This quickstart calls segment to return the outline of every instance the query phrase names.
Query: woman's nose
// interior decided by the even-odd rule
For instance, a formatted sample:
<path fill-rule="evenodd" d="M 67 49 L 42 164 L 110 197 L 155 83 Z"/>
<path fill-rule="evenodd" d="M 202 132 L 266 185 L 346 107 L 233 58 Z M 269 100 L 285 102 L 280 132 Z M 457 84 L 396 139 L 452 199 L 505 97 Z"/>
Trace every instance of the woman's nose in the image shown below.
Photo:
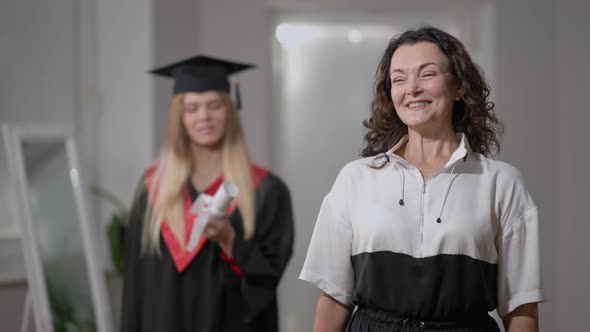
<path fill-rule="evenodd" d="M 406 90 L 407 95 L 413 96 L 417 96 L 418 95 L 423 91 L 420 85 L 418 80 L 414 78 L 415 79 L 409 79 L 408 81 L 407 92 Z"/>
<path fill-rule="evenodd" d="M 198 119 L 205 120 L 210 118 L 211 112 L 205 107 L 203 107 L 198 110 L 198 114 L 197 115 Z"/>

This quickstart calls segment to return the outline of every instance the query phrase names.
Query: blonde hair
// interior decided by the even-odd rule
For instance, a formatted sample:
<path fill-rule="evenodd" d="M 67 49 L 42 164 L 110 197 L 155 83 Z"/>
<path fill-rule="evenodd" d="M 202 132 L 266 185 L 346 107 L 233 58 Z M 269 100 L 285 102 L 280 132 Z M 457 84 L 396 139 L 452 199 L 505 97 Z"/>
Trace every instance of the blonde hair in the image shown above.
<path fill-rule="evenodd" d="M 192 169 L 191 142 L 183 123 L 183 95 L 179 94 L 173 98 L 166 131 L 166 135 L 151 180 L 149 196 L 154 199 L 152 209 L 148 203 L 146 209 L 146 215 L 142 242 L 144 251 L 155 252 L 159 253 L 160 228 L 165 219 L 181 243 L 185 243 L 185 232 L 183 190 L 190 178 Z M 255 227 L 254 190 L 250 161 L 247 151 L 242 127 L 236 107 L 227 93 L 219 92 L 221 98 L 227 109 L 227 117 L 221 145 L 221 160 L 224 179 L 231 181 L 237 185 L 239 189 L 237 204 L 242 217 L 244 229 L 244 236 L 247 240 L 253 235 Z"/>

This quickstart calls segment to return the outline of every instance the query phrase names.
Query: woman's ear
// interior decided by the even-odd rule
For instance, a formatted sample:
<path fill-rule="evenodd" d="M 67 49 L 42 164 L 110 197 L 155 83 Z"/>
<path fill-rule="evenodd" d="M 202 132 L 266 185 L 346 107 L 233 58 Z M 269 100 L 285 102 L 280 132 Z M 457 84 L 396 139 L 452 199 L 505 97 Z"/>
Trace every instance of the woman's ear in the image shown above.
<path fill-rule="evenodd" d="M 455 99 L 457 101 L 461 100 L 463 98 L 464 94 L 464 90 L 461 86 L 457 91 L 457 93 Z"/>

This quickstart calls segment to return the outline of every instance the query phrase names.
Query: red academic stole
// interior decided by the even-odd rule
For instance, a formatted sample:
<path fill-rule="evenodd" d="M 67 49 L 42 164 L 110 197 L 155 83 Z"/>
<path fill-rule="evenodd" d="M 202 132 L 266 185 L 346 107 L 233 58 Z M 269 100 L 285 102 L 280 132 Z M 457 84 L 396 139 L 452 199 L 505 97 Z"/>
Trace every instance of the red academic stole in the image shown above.
<path fill-rule="evenodd" d="M 174 234 L 167 220 L 163 220 L 160 230 L 165 243 L 168 248 L 178 272 L 184 271 L 197 255 L 208 240 L 205 237 L 201 236 L 195 248 L 191 251 L 187 251 Z M 185 186 L 182 192 L 184 210 L 185 230 L 185 243 L 188 243 L 191 231 L 198 216 L 190 211 L 193 204 L 188 188 Z M 148 190 L 150 202 L 154 205 L 157 192 L 157 188 L 152 188 L 152 177 L 155 171 L 155 167 L 152 167 L 145 172 L 144 181 Z M 252 176 L 255 189 L 270 171 L 256 165 L 252 164 Z M 237 275 L 244 276 L 243 272 L 232 259 L 220 251 L 220 256 L 230 267 Z M 203 193 L 213 196 L 223 182 L 223 176 L 219 176 Z M 231 215 L 237 207 L 235 199 L 227 209 L 226 214 Z"/>

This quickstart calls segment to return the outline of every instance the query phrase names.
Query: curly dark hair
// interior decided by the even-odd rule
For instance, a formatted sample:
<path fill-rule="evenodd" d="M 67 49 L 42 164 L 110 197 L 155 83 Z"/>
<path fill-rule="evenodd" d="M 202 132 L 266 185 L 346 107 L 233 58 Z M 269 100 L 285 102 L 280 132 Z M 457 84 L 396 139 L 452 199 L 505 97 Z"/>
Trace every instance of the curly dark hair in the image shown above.
<path fill-rule="evenodd" d="M 460 88 L 464 94 L 462 98 L 454 103 L 452 117 L 452 124 L 455 132 L 461 132 L 465 134 L 473 151 L 486 156 L 491 157 L 500 150 L 500 141 L 503 130 L 503 126 L 497 118 L 494 111 L 494 103 L 488 100 L 491 91 L 485 80 L 483 72 L 471 59 L 463 44 L 453 36 L 439 29 L 428 26 L 415 30 L 409 30 L 392 39 L 388 45 L 378 67 L 374 87 L 374 96 L 371 106 L 371 117 L 362 123 L 368 130 L 365 136 L 365 146 L 360 155 L 366 157 L 373 156 L 387 151 L 403 137 L 408 131 L 407 127 L 398 116 L 391 98 L 390 61 L 395 51 L 402 45 L 411 45 L 421 42 L 430 42 L 436 44 L 449 60 L 451 73 L 458 83 Z"/>

